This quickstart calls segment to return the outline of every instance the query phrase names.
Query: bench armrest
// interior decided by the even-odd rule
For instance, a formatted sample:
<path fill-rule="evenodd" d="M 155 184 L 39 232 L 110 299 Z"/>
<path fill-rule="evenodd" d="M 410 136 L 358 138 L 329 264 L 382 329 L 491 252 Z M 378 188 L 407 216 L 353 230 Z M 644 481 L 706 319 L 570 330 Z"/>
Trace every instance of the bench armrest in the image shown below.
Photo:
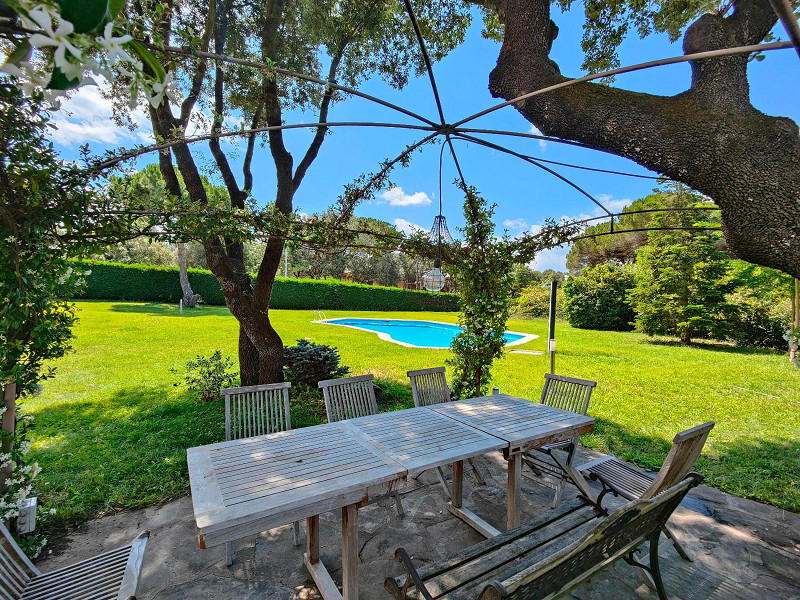
<path fill-rule="evenodd" d="M 407 596 L 407 591 L 412 583 L 425 600 L 434 600 L 422 581 L 411 559 L 406 551 L 402 548 L 398 548 L 394 555 L 395 559 L 402 564 L 406 572 L 405 579 L 401 588 L 398 582 L 398 578 L 386 577 L 384 587 L 398 600 L 406 600 Z"/>

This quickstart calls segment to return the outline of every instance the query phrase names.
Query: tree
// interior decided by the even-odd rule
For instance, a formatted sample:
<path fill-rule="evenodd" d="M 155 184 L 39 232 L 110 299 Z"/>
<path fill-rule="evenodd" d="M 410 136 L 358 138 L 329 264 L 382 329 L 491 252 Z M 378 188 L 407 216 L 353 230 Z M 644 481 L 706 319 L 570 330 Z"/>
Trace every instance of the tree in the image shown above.
<path fill-rule="evenodd" d="M 748 53 L 693 61 L 691 88 L 672 97 L 630 91 L 597 83 L 582 83 L 564 87 L 514 103 L 518 111 L 546 135 L 557 136 L 622 156 L 708 195 L 721 208 L 722 224 L 728 246 L 737 257 L 800 277 L 800 185 L 800 129 L 788 118 L 767 116 L 753 107 L 749 98 Z M 584 67 L 596 72 L 617 65 L 616 48 L 633 27 L 643 36 L 654 31 L 667 32 L 673 40 L 683 35 L 683 49 L 686 54 L 761 43 L 778 21 L 769 0 L 736 0 L 724 3 L 682 2 L 678 0 L 607 3 L 593 0 L 585 2 L 586 20 L 583 48 L 587 55 Z M 559 30 L 551 18 L 551 0 L 472 0 L 489 11 L 491 30 L 503 42 L 497 64 L 489 78 L 489 89 L 494 96 L 509 100 L 535 90 L 569 81 L 549 55 Z M 570 0 L 559 1 L 561 8 L 572 6 Z"/>
<path fill-rule="evenodd" d="M 635 315 L 631 307 L 626 302 L 626 297 L 629 290 L 634 287 L 634 271 L 632 266 L 622 266 L 611 263 L 607 263 L 592 267 L 587 267 L 577 276 L 570 277 L 564 284 L 564 312 L 570 324 L 574 327 L 590 329 L 626 331 L 631 330 Z"/>
<path fill-rule="evenodd" d="M 629 300 L 635 314 L 636 330 L 649 335 L 678 335 L 684 344 L 689 344 L 694 337 L 713 337 L 723 340 L 727 332 L 727 318 L 731 311 L 725 296 L 733 289 L 734 284 L 730 271 L 730 259 L 719 246 L 721 236 L 716 232 L 652 231 L 649 235 L 649 243 L 637 252 L 634 288 L 630 291 Z M 655 216 L 653 225 L 691 226 L 701 215 L 683 212 Z"/>
<path fill-rule="evenodd" d="M 153 11 L 150 2 L 134 0 L 131 12 L 141 16 L 148 34 L 147 44 L 157 48 L 172 44 L 174 40 L 192 40 L 192 49 L 179 61 L 174 53 L 160 52 L 163 64 L 173 64 L 169 75 L 185 84 L 185 92 L 180 103 L 168 101 L 148 109 L 156 135 L 173 143 L 159 153 L 159 164 L 169 191 L 175 195 L 182 193 L 172 167 L 175 163 L 185 183 L 187 199 L 196 207 L 206 206 L 207 199 L 196 157 L 184 137 L 197 102 L 210 104 L 213 115 L 209 145 L 216 166 L 228 192 L 232 212 L 247 210 L 253 183 L 252 167 L 258 133 L 246 133 L 241 182 L 237 178 L 219 138 L 226 116 L 239 114 L 250 129 L 270 127 L 266 137 L 276 178 L 275 197 L 271 204 L 273 218 L 254 283 L 246 273 L 242 241 L 221 235 L 208 235 L 201 238 L 209 267 L 220 282 L 229 309 L 239 322 L 239 360 L 242 385 L 281 381 L 283 345 L 269 318 L 270 297 L 293 216 L 293 197 L 318 154 L 329 128 L 325 126 L 332 103 L 341 97 L 333 88 L 278 76 L 269 69 L 238 68 L 202 57 L 209 50 L 309 74 L 316 73 L 320 79 L 355 86 L 371 73 L 378 73 L 396 87 L 404 86 L 411 72 L 421 72 L 421 56 L 411 43 L 413 32 L 398 3 L 377 0 L 369 3 L 350 1 L 261 0 L 244 5 L 227 0 L 169 0 L 162 11 Z M 439 59 L 462 41 L 469 19 L 468 11 L 433 0 L 419 4 L 418 18 L 427 33 L 432 58 Z M 320 123 L 298 163 L 283 141 L 283 110 L 299 107 L 315 113 L 314 121 Z"/>
<path fill-rule="evenodd" d="M 648 231 L 636 231 L 629 233 L 611 233 L 611 227 L 608 221 L 587 227 L 582 237 L 573 244 L 567 257 L 567 267 L 571 274 L 578 275 L 585 267 L 592 267 L 608 262 L 620 264 L 631 264 L 635 261 L 637 250 L 648 243 Z M 623 213 L 616 221 L 614 227 L 615 232 L 648 228 L 656 213 L 652 212 L 629 214 L 638 211 L 666 208 L 681 208 L 695 206 L 706 200 L 695 192 L 680 190 L 672 190 L 666 189 L 655 189 L 654 193 L 636 200 L 622 211 Z M 709 211 L 705 218 L 715 221 L 718 213 Z"/>

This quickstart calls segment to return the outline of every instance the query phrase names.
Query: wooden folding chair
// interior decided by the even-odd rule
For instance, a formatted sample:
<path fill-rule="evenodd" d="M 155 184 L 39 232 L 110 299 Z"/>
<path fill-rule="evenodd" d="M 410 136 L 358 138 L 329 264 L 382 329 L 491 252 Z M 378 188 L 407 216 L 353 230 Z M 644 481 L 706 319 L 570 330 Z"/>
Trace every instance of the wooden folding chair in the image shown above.
<path fill-rule="evenodd" d="M 221 392 L 225 399 L 225 427 L 226 441 L 291 430 L 289 394 L 290 382 L 283 383 L 269 384 L 223 389 Z M 226 558 L 228 567 L 232 564 L 234 555 L 234 542 L 227 542 L 226 547 Z M 299 545 L 300 539 L 299 522 L 293 522 L 295 545 Z"/>
<path fill-rule="evenodd" d="M 580 414 L 586 415 L 592 392 L 597 384 L 595 381 L 566 377 L 547 373 L 545 377 L 545 382 L 540 399 L 541 404 Z M 555 490 L 551 507 L 555 508 L 559 503 L 568 479 L 567 475 L 555 461 L 549 456 L 551 452 L 558 450 L 567 453 L 567 465 L 571 466 L 579 441 L 577 437 L 570 440 L 566 440 L 544 446 L 523 455 L 523 460 L 540 479 L 540 483 Z M 549 477 L 555 478 L 556 483 L 551 483 Z"/>
<path fill-rule="evenodd" d="M 585 476 L 601 483 L 603 487 L 602 495 L 609 492 L 629 500 L 652 498 L 684 479 L 690 471 L 699 457 L 710 432 L 715 427 L 715 422 L 708 422 L 681 432 L 674 437 L 672 446 L 661 468 L 655 477 L 636 468 L 612 456 L 606 456 L 583 464 L 577 469 Z M 672 542 L 676 550 L 683 559 L 688 561 L 692 560 L 674 536 L 670 529 L 665 525 L 662 530 Z"/>
<path fill-rule="evenodd" d="M 449 389 L 446 379 L 446 371 L 444 366 L 424 369 L 408 371 L 407 375 L 410 379 L 413 399 L 416 407 L 433 405 L 451 401 Z M 436 467 L 438 477 L 449 498 L 451 493 L 442 467 Z M 471 459 L 467 460 L 479 485 L 485 485 L 485 481 Z M 417 480 L 424 471 L 420 471 L 412 477 Z"/>
<path fill-rule="evenodd" d="M 47 573 L 41 573 L 22 551 L 6 528 L 0 522 L 0 600 L 136 600 L 136 594 L 141 572 L 143 558 L 149 535 L 145 530 L 128 545 Z"/>
<path fill-rule="evenodd" d="M 329 423 L 355 418 L 379 414 L 373 384 L 374 375 L 370 374 L 358 376 L 320 381 L 317 386 L 322 389 L 326 407 L 327 418 Z M 400 517 L 404 516 L 401 500 L 397 490 L 389 493 L 394 499 L 397 512 Z"/>

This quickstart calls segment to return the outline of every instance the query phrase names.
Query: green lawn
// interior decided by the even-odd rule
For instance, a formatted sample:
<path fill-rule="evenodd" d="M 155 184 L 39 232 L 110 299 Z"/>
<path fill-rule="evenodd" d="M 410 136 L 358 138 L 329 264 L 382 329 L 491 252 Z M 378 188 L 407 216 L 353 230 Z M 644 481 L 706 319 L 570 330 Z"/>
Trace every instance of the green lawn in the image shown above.
<path fill-rule="evenodd" d="M 217 350 L 236 358 L 237 324 L 225 308 L 205 307 L 178 315 L 177 307 L 157 304 L 80 301 L 75 352 L 57 361 L 58 375 L 45 383 L 43 394 L 26 402 L 26 409 L 37 417 L 32 456 L 44 468 L 38 488 L 46 506 L 58 509 L 46 527 L 53 529 L 123 508 L 140 507 L 172 499 L 188 492 L 184 449 L 224 438 L 222 403 L 196 404 L 177 383 L 171 367 L 181 368 L 189 358 Z M 685 348 L 668 340 L 653 341 L 637 334 L 577 330 L 559 322 L 557 373 L 598 380 L 589 411 L 597 420 L 596 433 L 583 439 L 584 444 L 656 469 L 662 462 L 675 432 L 711 419 L 717 421 L 699 465 L 708 483 L 729 492 L 800 512 L 800 373 L 783 355 L 725 347 L 701 346 Z M 304 337 L 337 346 L 354 373 L 368 372 L 403 389 L 391 399 L 391 408 L 411 404 L 405 371 L 443 364 L 450 351 L 407 348 L 380 340 L 372 333 L 313 323 L 311 311 L 274 311 L 274 323 L 286 343 Z M 548 362 L 547 356 L 509 354 L 496 366 L 494 384 L 504 392 L 538 399 Z M 542 336 L 521 348 L 545 350 L 546 321 L 511 321 L 508 328 Z M 455 313 L 392 313 L 390 317 L 455 321 Z M 386 313 L 358 313 L 362 316 L 379 316 Z M 328 318 L 345 315 L 331 310 Z"/>

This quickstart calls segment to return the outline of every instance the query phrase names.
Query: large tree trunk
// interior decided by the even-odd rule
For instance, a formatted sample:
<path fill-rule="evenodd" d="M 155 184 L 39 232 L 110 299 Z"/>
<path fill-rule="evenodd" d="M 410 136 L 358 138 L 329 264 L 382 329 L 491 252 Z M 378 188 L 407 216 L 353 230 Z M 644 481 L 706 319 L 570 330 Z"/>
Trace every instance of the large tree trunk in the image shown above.
<path fill-rule="evenodd" d="M 800 277 L 800 137 L 797 126 L 791 119 L 767 116 L 750 105 L 746 54 L 729 57 L 692 62 L 692 84 L 689 90 L 672 98 L 633 92 L 594 83 L 577 84 L 525 100 L 515 105 L 522 115 L 546 134 L 581 142 L 627 158 L 709 195 L 721 208 L 722 224 L 728 247 L 740 258 Z M 493 96 L 508 99 L 566 80 L 548 56 L 553 40 L 549 0 L 482 1 L 497 8 L 505 23 L 504 40 L 496 68 L 491 72 L 489 88 Z M 731 17 L 705 15 L 690 26 L 684 37 L 685 54 L 761 42 L 777 20 L 768 0 L 739 0 Z"/>

